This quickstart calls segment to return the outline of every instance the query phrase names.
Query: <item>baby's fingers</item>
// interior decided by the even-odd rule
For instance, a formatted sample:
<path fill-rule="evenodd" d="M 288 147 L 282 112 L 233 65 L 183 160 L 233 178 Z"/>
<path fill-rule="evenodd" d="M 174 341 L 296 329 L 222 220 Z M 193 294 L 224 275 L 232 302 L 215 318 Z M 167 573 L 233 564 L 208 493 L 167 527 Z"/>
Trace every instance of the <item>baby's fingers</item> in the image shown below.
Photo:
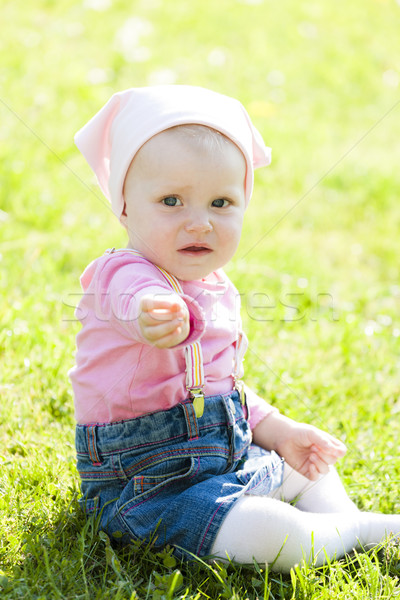
<path fill-rule="evenodd" d="M 142 327 L 142 332 L 143 336 L 146 340 L 152 344 L 155 344 L 159 341 L 175 332 L 182 324 L 176 319 L 164 323 L 160 323 L 156 325 L 153 324 L 147 325 L 144 323 Z"/>
<path fill-rule="evenodd" d="M 314 429 L 313 434 L 310 441 L 312 441 L 312 446 L 318 448 L 319 452 L 336 457 L 336 459 L 344 456 L 347 450 L 345 445 L 341 441 L 334 437 L 317 429 Z"/>
<path fill-rule="evenodd" d="M 186 339 L 189 333 L 190 327 L 188 310 L 185 303 L 176 295 L 172 294 L 161 298 L 154 296 L 143 296 L 140 303 L 141 310 L 138 321 L 141 333 L 147 342 L 159 348 L 168 348 L 177 345 Z"/>
<path fill-rule="evenodd" d="M 345 455 L 347 451 L 345 444 L 336 438 L 330 435 L 329 440 L 329 454 L 335 454 L 339 457 L 341 457 Z"/>
<path fill-rule="evenodd" d="M 313 481 L 317 480 L 319 478 L 320 474 L 319 470 L 313 462 L 311 462 L 310 457 L 300 466 L 296 466 L 296 470 L 302 475 Z"/>
<path fill-rule="evenodd" d="M 148 295 L 150 296 L 142 296 L 140 303 L 140 308 L 141 314 L 152 313 L 160 320 L 164 320 L 168 319 L 168 315 L 181 311 L 183 311 L 184 307 L 175 296 L 158 297 Z"/>
<path fill-rule="evenodd" d="M 314 473 L 320 474 L 324 474 L 328 473 L 329 469 L 329 464 L 332 464 L 328 462 L 327 462 L 322 458 L 320 454 L 312 453 L 311 453 L 309 457 L 310 467 L 310 471 Z"/>
<path fill-rule="evenodd" d="M 140 316 L 141 321 L 144 325 L 151 326 L 155 326 L 161 323 L 166 322 L 170 322 L 175 321 L 182 322 L 184 318 L 184 315 L 180 307 L 176 311 L 172 311 L 161 309 L 157 309 L 146 312 L 142 312 Z"/>
<path fill-rule="evenodd" d="M 328 465 L 332 465 L 336 463 L 339 457 L 340 459 L 342 455 L 342 454 L 327 452 L 322 451 L 318 446 L 313 445 L 310 450 L 315 454 Z"/>
<path fill-rule="evenodd" d="M 347 450 L 346 446 L 337 440 L 338 444 L 329 444 L 325 445 L 321 444 L 312 444 L 310 448 L 311 451 L 316 454 L 326 463 L 330 465 L 335 464 L 338 459 L 343 457 Z"/>

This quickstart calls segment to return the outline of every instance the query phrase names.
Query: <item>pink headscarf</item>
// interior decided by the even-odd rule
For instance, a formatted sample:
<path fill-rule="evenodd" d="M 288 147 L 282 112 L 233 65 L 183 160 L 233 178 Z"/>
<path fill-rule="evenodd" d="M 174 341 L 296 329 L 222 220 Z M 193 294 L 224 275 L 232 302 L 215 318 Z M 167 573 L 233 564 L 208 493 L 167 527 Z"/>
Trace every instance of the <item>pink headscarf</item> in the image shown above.
<path fill-rule="evenodd" d="M 271 149 L 265 146 L 261 135 L 253 125 L 244 107 L 237 100 L 204 88 L 184 85 L 161 85 L 151 87 L 133 88 L 114 94 L 106 104 L 75 136 L 75 143 L 93 170 L 104 194 L 111 202 L 113 211 L 119 219 L 124 208 L 123 187 L 127 171 L 133 158 L 143 144 L 156 134 L 176 125 L 189 124 L 198 124 L 205 125 L 217 130 L 233 141 L 243 153 L 247 163 L 245 186 L 247 206 L 252 193 L 255 168 L 266 166 L 271 162 Z"/>

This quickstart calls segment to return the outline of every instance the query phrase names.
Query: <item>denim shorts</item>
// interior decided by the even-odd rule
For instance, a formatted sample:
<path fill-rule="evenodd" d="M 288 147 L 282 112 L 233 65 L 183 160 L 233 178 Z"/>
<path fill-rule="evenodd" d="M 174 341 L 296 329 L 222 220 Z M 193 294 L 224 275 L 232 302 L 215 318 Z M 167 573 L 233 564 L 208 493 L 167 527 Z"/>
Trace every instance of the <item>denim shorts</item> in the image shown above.
<path fill-rule="evenodd" d="M 209 555 L 219 529 L 228 512 L 243 494 L 265 495 L 281 485 L 283 473 L 283 459 L 274 452 L 269 452 L 251 444 L 251 432 L 237 391 L 230 394 L 206 397 L 203 415 L 197 418 L 192 399 L 185 400 L 168 410 L 155 412 L 134 419 L 106 424 L 78 425 L 76 431 L 77 466 L 81 479 L 82 498 L 80 502 L 87 514 L 94 514 L 98 519 L 100 528 L 114 540 L 126 543 L 134 540 L 151 541 L 155 550 L 170 545 L 179 558 L 190 558 L 193 554 L 202 557 Z"/>

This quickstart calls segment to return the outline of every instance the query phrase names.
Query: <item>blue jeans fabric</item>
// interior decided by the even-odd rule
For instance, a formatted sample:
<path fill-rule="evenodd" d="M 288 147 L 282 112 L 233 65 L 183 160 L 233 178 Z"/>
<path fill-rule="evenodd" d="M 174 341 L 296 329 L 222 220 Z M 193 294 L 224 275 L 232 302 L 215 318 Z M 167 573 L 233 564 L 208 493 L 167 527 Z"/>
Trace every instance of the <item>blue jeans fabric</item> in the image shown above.
<path fill-rule="evenodd" d="M 191 399 L 186 400 L 168 410 L 156 412 L 133 419 L 109 424 L 77 425 L 76 432 L 77 467 L 81 478 L 82 498 L 80 502 L 87 514 L 95 514 L 99 519 L 99 526 L 113 539 L 123 542 L 134 540 L 152 541 L 155 549 L 171 545 L 179 558 L 190 558 L 191 553 L 202 557 L 208 555 L 225 516 L 242 494 L 264 495 L 282 484 L 283 460 L 275 452 L 268 452 L 251 444 L 251 433 L 237 391 L 230 394 L 206 397 L 203 416 L 197 418 Z"/>

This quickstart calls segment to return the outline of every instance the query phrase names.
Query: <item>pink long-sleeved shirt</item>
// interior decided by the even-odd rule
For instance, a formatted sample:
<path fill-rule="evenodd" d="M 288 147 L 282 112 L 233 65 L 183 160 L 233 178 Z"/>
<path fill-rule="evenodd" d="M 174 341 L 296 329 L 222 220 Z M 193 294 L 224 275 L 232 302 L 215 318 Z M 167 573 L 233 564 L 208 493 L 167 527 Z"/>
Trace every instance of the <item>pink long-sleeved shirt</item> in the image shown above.
<path fill-rule="evenodd" d="M 127 250 L 107 253 L 90 264 L 81 277 L 83 294 L 75 313 L 83 326 L 77 337 L 76 366 L 69 372 L 74 392 L 76 420 L 80 424 L 115 422 L 170 408 L 188 396 L 185 384 L 185 361 L 184 346 L 194 341 L 201 340 L 205 381 L 204 392 L 206 396 L 227 393 L 233 389 L 233 364 L 240 325 L 240 295 L 223 271 L 214 272 L 204 280 L 180 282 L 190 315 L 190 333 L 185 342 L 172 348 L 160 349 L 148 344 L 142 336 L 138 324 L 140 297 L 149 294 L 171 294 L 172 290 L 158 268 L 142 257 L 137 256 Z M 250 418 L 252 429 L 274 409 L 246 387 Z"/>

